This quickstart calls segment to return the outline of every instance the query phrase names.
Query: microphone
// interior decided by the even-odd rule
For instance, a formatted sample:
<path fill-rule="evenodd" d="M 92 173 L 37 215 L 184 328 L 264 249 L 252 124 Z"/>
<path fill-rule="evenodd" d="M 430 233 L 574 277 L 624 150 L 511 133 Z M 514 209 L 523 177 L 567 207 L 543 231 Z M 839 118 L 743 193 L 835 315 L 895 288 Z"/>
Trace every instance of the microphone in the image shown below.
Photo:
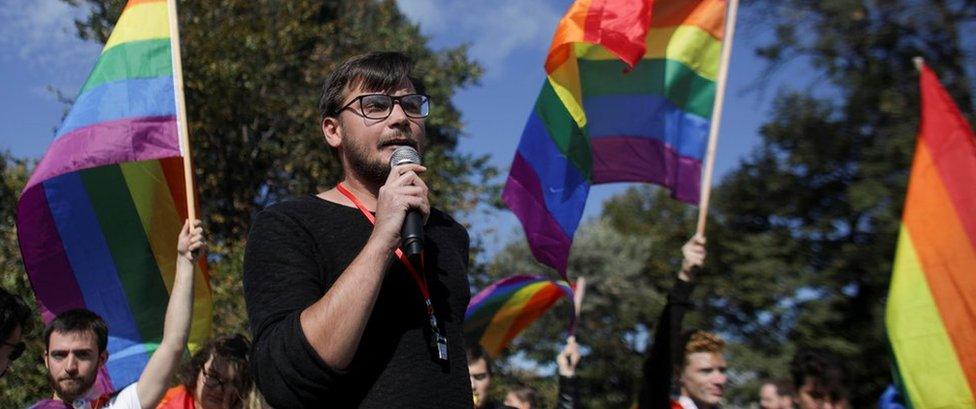
<path fill-rule="evenodd" d="M 422 215 L 417 209 L 411 209 L 407 212 L 405 220 L 401 228 L 401 247 L 407 256 L 411 258 L 418 257 L 423 251 L 423 225 L 424 223 Z M 417 150 L 409 146 L 399 146 L 395 150 L 391 157 L 390 162 L 391 170 L 398 165 L 407 164 L 422 164 L 421 157 Z"/>

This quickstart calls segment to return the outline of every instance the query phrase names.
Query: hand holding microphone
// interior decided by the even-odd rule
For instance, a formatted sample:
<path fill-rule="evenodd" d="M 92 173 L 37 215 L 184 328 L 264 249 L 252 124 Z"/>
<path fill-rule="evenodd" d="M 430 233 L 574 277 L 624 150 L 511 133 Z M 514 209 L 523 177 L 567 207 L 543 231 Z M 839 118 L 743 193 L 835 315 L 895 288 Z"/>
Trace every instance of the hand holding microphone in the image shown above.
<path fill-rule="evenodd" d="M 427 169 L 420 165 L 420 156 L 414 148 L 406 146 L 396 148 L 391 158 L 391 171 L 384 185 L 380 188 L 376 213 L 377 219 L 374 234 L 381 234 L 385 237 L 396 238 L 395 242 L 389 243 L 392 247 L 401 247 L 408 256 L 415 257 L 423 251 L 423 229 L 424 221 L 430 210 L 427 194 L 428 190 L 426 185 L 418 175 Z"/>
<path fill-rule="evenodd" d="M 401 248 L 408 257 L 415 257 L 420 255 L 423 251 L 423 229 L 425 216 L 429 213 L 429 203 L 426 210 L 423 214 L 417 208 L 410 208 L 407 212 L 404 222 L 401 229 Z M 414 148 L 407 146 L 400 146 L 394 152 L 390 159 L 391 173 L 400 165 L 409 164 L 421 165 L 421 159 L 420 155 Z M 424 184 L 424 198 L 426 201 L 426 187 Z M 423 184 L 419 177 L 416 180 Z"/>

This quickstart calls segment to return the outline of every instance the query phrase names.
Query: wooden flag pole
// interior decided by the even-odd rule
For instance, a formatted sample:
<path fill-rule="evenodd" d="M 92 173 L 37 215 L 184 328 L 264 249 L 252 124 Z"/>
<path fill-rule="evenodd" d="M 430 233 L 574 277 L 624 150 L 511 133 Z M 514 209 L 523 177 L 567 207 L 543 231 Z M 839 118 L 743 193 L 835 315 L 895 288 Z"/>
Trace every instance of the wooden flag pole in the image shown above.
<path fill-rule="evenodd" d="M 169 27 L 170 31 L 175 99 L 177 111 L 177 124 L 183 163 L 187 211 L 189 220 L 196 220 L 195 190 L 193 180 L 191 155 L 183 86 L 180 40 L 176 0 L 167 0 L 169 13 Z"/>
<path fill-rule="evenodd" d="M 697 234 L 704 235 L 705 226 L 708 212 L 714 165 L 714 161 L 720 124 L 723 110 L 725 92 L 734 36 L 738 4 L 738 0 L 730 0 L 726 23 L 721 59 L 717 81 L 716 96 L 711 122 L 700 194 L 699 212 L 696 230 Z"/>
<path fill-rule="evenodd" d="M 575 330 L 578 326 L 582 303 L 585 294 L 586 284 L 586 278 L 581 276 L 577 279 L 574 291 L 574 297 L 573 301 L 574 303 L 575 317 L 574 324 L 571 329 L 570 335 L 567 340 L 568 343 L 575 343 Z"/>
<path fill-rule="evenodd" d="M 585 294 L 586 284 L 586 278 L 581 276 L 577 279 L 576 283 L 576 287 L 574 290 L 574 305 L 577 322 L 580 316 L 582 302 Z"/>
<path fill-rule="evenodd" d="M 915 56 L 917 57 L 913 57 L 913 62 L 918 72 L 921 73 L 923 69 L 925 63 L 924 58 L 920 56 Z"/>

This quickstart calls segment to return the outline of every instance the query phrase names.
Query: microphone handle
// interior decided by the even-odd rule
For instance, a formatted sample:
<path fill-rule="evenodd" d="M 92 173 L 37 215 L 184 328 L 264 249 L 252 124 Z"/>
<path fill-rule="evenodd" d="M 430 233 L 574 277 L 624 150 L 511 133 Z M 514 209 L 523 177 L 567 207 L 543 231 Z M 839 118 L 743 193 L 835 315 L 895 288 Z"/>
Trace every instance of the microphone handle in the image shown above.
<path fill-rule="evenodd" d="M 407 212 L 401 231 L 401 247 L 407 256 L 412 258 L 420 255 L 423 251 L 423 219 L 421 213 L 416 210 L 412 209 Z"/>

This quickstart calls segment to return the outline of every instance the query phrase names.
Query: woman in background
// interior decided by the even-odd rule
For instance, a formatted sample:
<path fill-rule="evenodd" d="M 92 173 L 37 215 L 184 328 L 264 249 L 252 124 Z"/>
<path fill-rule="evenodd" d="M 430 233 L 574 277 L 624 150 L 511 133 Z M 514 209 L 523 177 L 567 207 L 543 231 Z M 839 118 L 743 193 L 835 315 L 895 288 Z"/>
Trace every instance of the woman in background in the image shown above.
<path fill-rule="evenodd" d="M 195 354 L 188 363 L 184 364 L 178 375 L 181 384 L 168 390 L 157 409 L 242 409 L 250 406 L 248 402 L 252 396 L 251 391 L 253 383 L 248 365 L 248 354 L 251 342 L 243 335 L 235 334 L 215 338 Z"/>

